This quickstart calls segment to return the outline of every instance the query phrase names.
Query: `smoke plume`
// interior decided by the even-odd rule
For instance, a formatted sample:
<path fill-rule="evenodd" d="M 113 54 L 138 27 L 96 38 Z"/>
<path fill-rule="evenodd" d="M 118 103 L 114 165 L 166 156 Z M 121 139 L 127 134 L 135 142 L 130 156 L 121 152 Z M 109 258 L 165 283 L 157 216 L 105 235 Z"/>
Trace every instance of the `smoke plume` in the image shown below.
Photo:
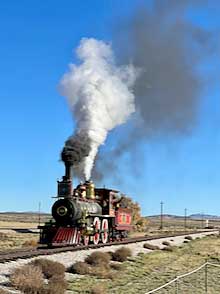
<path fill-rule="evenodd" d="M 116 24 L 114 44 L 117 54 L 118 59 L 121 64 L 125 64 L 131 60 L 134 67 L 141 68 L 141 73 L 137 79 L 134 88 L 136 113 L 132 128 L 130 124 L 125 137 L 122 133 L 116 147 L 108 153 L 103 153 L 99 154 L 94 172 L 98 179 L 107 174 L 109 170 L 117 171 L 117 166 L 114 166 L 118 158 L 126 152 L 130 154 L 132 161 L 134 152 L 137 151 L 135 145 L 143 140 L 148 141 L 154 137 L 161 138 L 173 136 L 180 137 L 183 135 L 190 134 L 197 121 L 204 81 L 199 70 L 200 67 L 203 63 L 213 52 L 212 34 L 189 20 L 189 16 L 188 12 L 199 8 L 205 1 L 154 0 L 151 7 L 142 6 L 138 7 L 134 13 Z M 136 157 L 136 166 L 141 166 L 141 156 L 138 162 Z M 114 161 L 110 160 L 114 157 Z"/>
<path fill-rule="evenodd" d="M 76 173 L 81 177 L 90 178 L 93 165 L 99 146 L 105 142 L 108 132 L 117 126 L 126 122 L 128 118 L 135 110 L 134 96 L 131 90 L 138 72 L 131 64 L 119 67 L 116 66 L 113 53 L 110 45 L 95 39 L 82 39 L 77 50 L 77 55 L 81 63 L 78 65 L 70 64 L 69 71 L 65 74 L 60 83 L 61 93 L 67 97 L 71 110 L 76 121 L 76 127 L 74 135 L 66 141 L 62 154 L 62 159 L 67 158 L 71 160 Z"/>

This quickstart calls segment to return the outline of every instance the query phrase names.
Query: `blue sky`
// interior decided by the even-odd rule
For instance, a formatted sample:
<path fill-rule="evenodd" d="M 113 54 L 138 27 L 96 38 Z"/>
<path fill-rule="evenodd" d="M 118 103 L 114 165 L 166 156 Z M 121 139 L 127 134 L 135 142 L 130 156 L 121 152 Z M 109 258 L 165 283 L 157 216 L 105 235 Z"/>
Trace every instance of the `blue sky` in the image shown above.
<path fill-rule="evenodd" d="M 70 0 L 58 1 L 54 0 L 40 1 L 9 1 L 0 2 L 0 36 L 1 40 L 0 53 L 1 58 L 0 85 L 0 129 L 1 135 L 0 156 L 1 202 L 0 211 L 24 211 L 37 210 L 38 202 L 41 201 L 43 211 L 49 211 L 52 201 L 51 197 L 56 195 L 56 180 L 63 175 L 63 166 L 59 159 L 59 154 L 65 140 L 72 133 L 74 124 L 65 99 L 58 94 L 57 85 L 69 63 L 75 61 L 73 52 L 82 37 L 92 37 L 108 41 L 112 41 L 112 28 L 115 20 L 133 11 L 138 1 L 97 0 L 89 1 Z M 218 68 L 219 64 L 213 63 L 203 69 L 204 76 L 207 67 L 214 68 L 215 78 L 209 82 L 203 94 L 198 122 L 192 133 L 188 136 L 181 138 L 161 138 L 144 144 L 139 148 L 143 155 L 143 161 L 141 165 L 141 171 L 134 175 L 127 166 L 126 154 L 118 164 L 123 177 L 122 183 L 114 182 L 114 176 L 106 178 L 105 185 L 114 187 L 130 195 L 141 204 L 143 214 L 154 214 L 159 212 L 161 199 L 165 202 L 164 209 L 166 213 L 183 214 L 186 207 L 189 213 L 202 212 L 212 214 L 220 214 L 220 190 L 219 186 L 220 172 L 220 134 L 219 130 L 220 120 L 219 87 L 218 83 L 219 73 Z M 213 1 L 208 1 L 206 8 L 190 14 L 191 19 L 202 26 L 216 30 L 216 38 L 219 38 L 218 30 L 220 23 L 218 16 L 220 11 L 212 6 Z M 113 144 L 114 136 L 109 136 L 105 148 Z"/>

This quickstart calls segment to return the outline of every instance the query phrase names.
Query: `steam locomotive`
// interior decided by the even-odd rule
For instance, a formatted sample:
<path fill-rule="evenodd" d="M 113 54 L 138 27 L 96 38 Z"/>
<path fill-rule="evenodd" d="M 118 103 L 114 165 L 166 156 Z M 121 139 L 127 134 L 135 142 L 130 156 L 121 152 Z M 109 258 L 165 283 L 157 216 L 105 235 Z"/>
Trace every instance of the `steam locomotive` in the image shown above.
<path fill-rule="evenodd" d="M 63 176 L 61 181 L 58 181 L 58 200 L 52 205 L 52 213 L 53 219 L 41 226 L 39 226 L 40 230 L 40 244 L 45 244 L 49 246 L 63 246 L 83 244 L 86 245 L 92 243 L 96 245 L 100 242 L 105 243 L 120 239 L 126 238 L 129 231 L 132 230 L 131 219 L 131 210 L 126 203 L 125 198 L 120 196 L 118 191 L 112 189 L 100 188 L 96 188 L 91 180 L 84 183 L 80 183 L 74 190 L 72 187 L 72 167 L 70 161 L 65 161 L 65 176 Z"/>

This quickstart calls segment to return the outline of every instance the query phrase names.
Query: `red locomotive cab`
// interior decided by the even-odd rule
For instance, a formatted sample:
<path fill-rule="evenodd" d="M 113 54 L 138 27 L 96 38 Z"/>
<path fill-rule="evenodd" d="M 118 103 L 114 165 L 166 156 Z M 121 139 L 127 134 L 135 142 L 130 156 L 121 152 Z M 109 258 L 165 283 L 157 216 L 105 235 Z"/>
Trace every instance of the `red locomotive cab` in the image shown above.
<path fill-rule="evenodd" d="M 118 208 L 116 211 L 116 217 L 115 221 L 116 229 L 119 230 L 124 230 L 128 231 L 132 230 L 132 226 L 131 223 L 132 219 L 131 214 L 131 209 L 127 208 Z"/>

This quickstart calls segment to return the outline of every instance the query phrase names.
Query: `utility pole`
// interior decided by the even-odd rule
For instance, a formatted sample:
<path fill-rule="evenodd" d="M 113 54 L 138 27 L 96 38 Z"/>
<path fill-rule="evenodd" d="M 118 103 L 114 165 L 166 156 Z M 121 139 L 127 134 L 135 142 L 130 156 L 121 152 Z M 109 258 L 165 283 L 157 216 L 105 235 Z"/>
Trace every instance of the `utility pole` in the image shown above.
<path fill-rule="evenodd" d="M 186 232 L 187 224 L 187 208 L 185 208 L 184 211 L 184 226 Z"/>
<path fill-rule="evenodd" d="M 160 219 L 160 228 L 162 231 L 163 227 L 163 204 L 164 204 L 161 200 L 160 205 L 161 210 Z"/>
<path fill-rule="evenodd" d="M 39 202 L 38 207 L 38 222 L 40 226 L 41 223 L 41 202 Z"/>

